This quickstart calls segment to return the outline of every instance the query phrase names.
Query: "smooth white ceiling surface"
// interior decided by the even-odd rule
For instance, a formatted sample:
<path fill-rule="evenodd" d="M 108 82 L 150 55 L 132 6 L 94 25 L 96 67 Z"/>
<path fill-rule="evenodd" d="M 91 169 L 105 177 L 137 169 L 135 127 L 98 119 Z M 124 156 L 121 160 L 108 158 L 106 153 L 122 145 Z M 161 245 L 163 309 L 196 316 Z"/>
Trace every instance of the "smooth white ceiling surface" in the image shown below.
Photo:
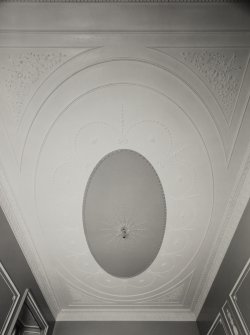
<path fill-rule="evenodd" d="M 44 35 L 33 31 L 31 35 L 23 33 L 25 47 L 11 48 L 6 47 L 4 38 L 0 52 L 1 68 L 0 84 L 1 118 L 0 140 L 2 144 L 1 157 L 1 204 L 49 304 L 58 320 L 108 319 L 191 320 L 199 312 L 249 195 L 245 182 L 249 165 L 248 153 L 250 116 L 249 97 L 249 85 L 250 79 L 248 34 L 227 38 L 219 32 L 208 35 L 204 32 L 187 38 L 187 32 L 166 34 L 162 31 L 155 33 L 156 43 L 149 34 L 135 32 L 127 34 L 121 32 L 100 34 L 87 35 L 76 33 L 69 37 L 66 32 L 51 32 Z M 99 266 L 90 252 L 83 229 L 82 210 L 85 188 L 93 170 L 102 158 L 111 152 L 122 149 L 131 150 L 143 156 L 154 168 L 161 181 L 167 204 L 167 221 L 165 235 L 157 257 L 145 271 L 132 278 L 119 278 L 110 275 Z M 64 43 L 64 47 L 54 48 L 43 46 L 59 40 Z M 8 32 L 9 44 L 17 42 L 17 32 Z M 81 48 L 72 47 L 80 41 Z M 100 41 L 94 48 L 93 41 Z"/>

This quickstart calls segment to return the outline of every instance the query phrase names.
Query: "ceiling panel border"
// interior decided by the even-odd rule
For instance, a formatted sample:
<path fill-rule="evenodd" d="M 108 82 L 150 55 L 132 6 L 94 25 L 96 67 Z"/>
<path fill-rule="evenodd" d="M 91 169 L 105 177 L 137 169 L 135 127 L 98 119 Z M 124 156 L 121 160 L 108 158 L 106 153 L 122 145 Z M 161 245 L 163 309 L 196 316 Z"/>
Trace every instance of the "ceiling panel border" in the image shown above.
<path fill-rule="evenodd" d="M 250 32 L 249 12 L 246 10 L 244 2 L 237 0 L 147 0 L 29 0 L 1 0 L 0 23 L 0 32 L 19 32 L 20 40 L 25 32 L 59 32 L 63 34 L 83 32 L 93 34 L 99 33 L 103 35 L 107 33 L 143 33 L 147 35 L 151 33 L 200 32 L 231 32 Z"/>
<path fill-rule="evenodd" d="M 223 48 L 248 48 L 250 45 L 250 31 L 215 31 L 211 32 L 205 31 L 194 32 L 180 31 L 141 31 L 137 30 L 131 31 L 107 31 L 103 32 L 97 31 L 38 31 L 0 30 L 0 48 L 89 48 L 94 48 L 98 46 L 131 45 L 141 45 L 150 48 L 177 48 L 186 47 L 207 48 L 205 47 L 214 48 L 218 47 Z"/>

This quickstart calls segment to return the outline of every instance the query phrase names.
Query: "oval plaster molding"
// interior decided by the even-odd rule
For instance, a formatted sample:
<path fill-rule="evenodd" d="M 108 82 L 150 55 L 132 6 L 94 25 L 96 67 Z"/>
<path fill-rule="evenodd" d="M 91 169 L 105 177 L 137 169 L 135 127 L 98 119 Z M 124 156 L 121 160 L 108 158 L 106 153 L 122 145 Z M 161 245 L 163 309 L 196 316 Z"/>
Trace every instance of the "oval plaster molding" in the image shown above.
<path fill-rule="evenodd" d="M 161 247 L 165 232 L 166 218 L 166 205 L 164 192 L 159 178 L 155 170 L 149 161 L 142 155 L 134 151 L 126 149 L 119 149 L 108 154 L 98 162 L 90 176 L 85 190 L 83 206 L 83 222 L 86 239 L 90 250 L 97 263 L 107 272 L 113 276 L 123 278 L 128 278 L 136 276 L 146 270 L 156 258 Z"/>

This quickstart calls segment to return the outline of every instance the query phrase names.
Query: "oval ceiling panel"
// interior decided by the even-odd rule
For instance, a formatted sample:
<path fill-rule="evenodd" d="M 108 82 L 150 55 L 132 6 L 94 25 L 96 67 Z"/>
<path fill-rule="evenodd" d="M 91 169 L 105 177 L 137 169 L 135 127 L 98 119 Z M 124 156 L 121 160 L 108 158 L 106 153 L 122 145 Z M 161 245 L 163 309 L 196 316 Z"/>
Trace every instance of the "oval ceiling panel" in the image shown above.
<path fill-rule="evenodd" d="M 103 158 L 97 165 L 93 171 L 88 181 L 84 197 L 83 210 L 83 222 L 85 234 L 90 251 L 97 262 L 105 271 L 114 276 L 126 278 L 135 276 L 146 270 L 155 259 L 160 249 L 164 235 L 166 222 L 166 206 L 163 188 L 156 172 L 147 159 L 135 151 L 123 149 L 112 152 Z"/>

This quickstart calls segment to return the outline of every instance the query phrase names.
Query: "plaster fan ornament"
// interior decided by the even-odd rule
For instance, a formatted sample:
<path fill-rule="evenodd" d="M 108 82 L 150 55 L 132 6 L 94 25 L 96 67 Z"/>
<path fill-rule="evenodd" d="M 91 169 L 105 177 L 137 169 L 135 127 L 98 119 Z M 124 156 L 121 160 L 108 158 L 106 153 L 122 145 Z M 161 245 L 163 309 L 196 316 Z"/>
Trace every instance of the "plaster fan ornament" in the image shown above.
<path fill-rule="evenodd" d="M 107 155 L 96 165 L 89 178 L 84 195 L 83 210 L 83 222 L 86 239 L 90 250 L 97 263 L 109 274 L 121 278 L 128 278 L 138 275 L 147 269 L 155 259 L 160 249 L 164 237 L 166 221 L 166 205 L 164 193 L 160 180 L 155 170 L 149 161 L 142 155 L 134 151 L 125 149 L 121 149 L 112 152 Z"/>

